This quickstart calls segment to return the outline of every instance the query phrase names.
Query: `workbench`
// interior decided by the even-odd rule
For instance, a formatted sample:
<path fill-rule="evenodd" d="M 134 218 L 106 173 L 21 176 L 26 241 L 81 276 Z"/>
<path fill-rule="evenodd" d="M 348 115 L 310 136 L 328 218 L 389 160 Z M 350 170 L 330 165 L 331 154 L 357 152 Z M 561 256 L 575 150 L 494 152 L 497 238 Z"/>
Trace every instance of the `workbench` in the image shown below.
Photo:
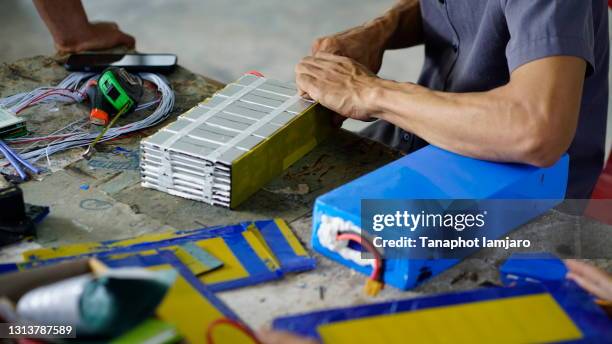
<path fill-rule="evenodd" d="M 399 154 L 379 144 L 342 130 L 288 169 L 284 174 L 268 184 L 237 209 L 231 210 L 215 207 L 141 187 L 139 182 L 138 145 L 140 139 L 153 133 L 156 127 L 126 138 L 99 145 L 97 154 L 89 161 L 81 159 L 82 148 L 49 157 L 48 172 L 33 181 L 21 184 L 27 203 L 50 206 L 51 213 L 38 227 L 38 236 L 32 241 L 11 246 L 0 250 L 0 262 L 21 260 L 20 253 L 27 249 L 56 246 L 70 243 L 124 238 L 171 229 L 191 229 L 250 220 L 279 217 L 285 220 L 305 245 L 309 246 L 311 231 L 311 215 L 313 203 L 317 196 L 398 158 Z M 270 324 L 275 317 L 325 308 L 345 306 L 447 291 L 469 290 L 484 285 L 499 282 L 497 268 L 506 257 L 497 253 L 483 251 L 409 292 L 401 292 L 391 287 L 386 288 L 375 298 L 366 297 L 361 290 L 366 277 L 311 252 L 317 259 L 317 268 L 309 272 L 291 275 L 277 281 L 220 293 L 221 299 L 249 324 L 255 328 Z M 612 245 L 612 227 L 582 217 L 572 216 L 554 210 L 513 232 L 510 238 L 529 238 L 543 250 L 566 256 L 576 255 L 582 247 L 589 247 L 593 258 L 609 258 Z M 6 96 L 40 86 L 56 84 L 68 74 L 54 57 L 38 56 L 0 65 L 0 96 Z M 163 125 L 171 122 L 178 116 L 222 87 L 219 83 L 179 67 L 169 78 L 176 95 L 176 103 L 171 116 Z M 41 105 L 23 111 L 30 130 L 38 134 L 49 133 L 87 115 L 86 105 Z M 600 259 L 595 263 L 609 270 L 612 265 L 608 259 Z"/>

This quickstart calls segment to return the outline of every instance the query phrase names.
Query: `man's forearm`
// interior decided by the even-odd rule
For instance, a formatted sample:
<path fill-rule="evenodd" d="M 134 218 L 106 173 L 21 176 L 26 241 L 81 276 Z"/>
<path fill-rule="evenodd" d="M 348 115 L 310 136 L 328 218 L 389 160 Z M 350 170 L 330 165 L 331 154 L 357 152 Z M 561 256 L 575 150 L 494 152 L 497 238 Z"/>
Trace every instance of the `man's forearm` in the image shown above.
<path fill-rule="evenodd" d="M 389 38 L 386 45 L 386 49 L 398 49 L 405 48 L 421 44 L 424 42 L 423 35 L 422 20 L 419 0 L 400 0 L 395 6 L 388 11 L 386 15 L 394 19 L 395 28 L 392 34 Z"/>
<path fill-rule="evenodd" d="M 371 44 L 381 44 L 383 50 L 390 49 L 398 49 L 423 44 L 422 23 L 420 9 L 419 0 L 401 0 L 384 14 L 362 25 L 350 30 L 362 30 L 368 33 L 366 36 L 370 37 Z"/>
<path fill-rule="evenodd" d="M 34 0 L 34 3 L 41 17 L 52 35 L 54 40 L 57 45 L 64 46 L 70 45 L 79 40 L 79 37 L 83 36 L 83 31 L 88 27 L 89 23 L 86 13 L 80 0 L 64 0 L 60 1 L 44 0 Z"/>
<path fill-rule="evenodd" d="M 370 104 L 375 117 L 381 118 L 421 137 L 432 144 L 464 155 L 487 160 L 526 163 L 539 166 L 551 165 L 567 150 L 574 136 L 580 104 L 585 63 L 578 58 L 555 57 L 533 62 L 513 74 L 515 81 L 487 92 L 459 93 L 437 92 L 418 85 L 375 79 L 366 103 Z M 538 69 L 549 69 L 538 81 L 531 79 Z"/>
<path fill-rule="evenodd" d="M 400 83 L 378 79 L 369 101 L 374 117 L 387 121 L 405 130 L 421 137 L 431 144 L 465 155 L 488 160 L 524 162 L 524 150 L 519 143 L 524 142 L 531 136 L 522 130 L 524 123 L 529 120 L 513 110 L 515 106 L 503 97 L 496 97 L 495 92 L 469 93 L 464 94 L 437 92 L 417 85 Z M 499 147 L 506 148 L 501 151 Z"/>

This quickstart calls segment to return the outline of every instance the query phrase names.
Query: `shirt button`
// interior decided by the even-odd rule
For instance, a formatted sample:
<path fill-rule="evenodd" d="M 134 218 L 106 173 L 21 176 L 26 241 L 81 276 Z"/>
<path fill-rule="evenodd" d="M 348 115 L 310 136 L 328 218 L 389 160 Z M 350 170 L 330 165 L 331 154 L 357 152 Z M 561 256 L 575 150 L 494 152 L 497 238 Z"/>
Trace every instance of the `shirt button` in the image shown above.
<path fill-rule="evenodd" d="M 457 52 L 458 50 L 458 45 L 457 43 L 453 43 L 452 48 L 454 52 Z"/>
<path fill-rule="evenodd" d="M 408 141 L 410 141 L 410 134 L 406 133 L 405 132 L 402 136 L 403 140 Z"/>
<path fill-rule="evenodd" d="M 445 0 L 438 0 L 440 4 L 444 4 L 445 2 Z"/>

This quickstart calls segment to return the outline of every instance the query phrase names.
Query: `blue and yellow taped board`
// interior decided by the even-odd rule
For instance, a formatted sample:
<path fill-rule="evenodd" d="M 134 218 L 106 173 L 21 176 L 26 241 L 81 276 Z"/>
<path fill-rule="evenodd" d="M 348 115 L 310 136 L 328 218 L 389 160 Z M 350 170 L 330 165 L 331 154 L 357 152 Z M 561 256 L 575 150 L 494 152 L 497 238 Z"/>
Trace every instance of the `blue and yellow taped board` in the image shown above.
<path fill-rule="evenodd" d="M 493 342 L 498 343 L 571 342 L 595 342 L 599 340 L 612 338 L 612 322 L 584 291 L 569 280 L 551 285 L 536 284 L 517 288 L 487 288 L 466 292 L 445 294 L 434 296 L 322 311 L 276 319 L 273 324 L 274 329 L 294 332 L 304 336 L 320 339 L 325 343 L 404 343 L 408 340 L 412 342 L 453 343 Z"/>
<path fill-rule="evenodd" d="M 308 270 L 315 268 L 315 260 L 307 255 L 306 251 L 284 221 L 280 219 L 241 223 L 234 225 L 158 234 L 144 235 L 137 238 L 96 243 L 84 243 L 60 247 L 31 250 L 24 253 L 26 262 L 11 266 L 5 265 L 0 269 L 23 269 L 80 257 L 94 256 L 113 267 L 126 266 L 146 266 L 164 263 L 162 252 L 169 251 L 177 256 L 182 265 L 214 291 L 222 291 L 259 283 L 280 278 L 285 273 Z M 192 251 L 197 247 L 201 250 L 200 257 L 196 257 Z M 206 254 L 210 256 L 206 261 L 202 260 L 201 254 Z M 211 258 L 219 261 L 223 264 L 219 267 Z"/>
<path fill-rule="evenodd" d="M 531 200 L 531 202 L 512 202 L 516 208 L 511 212 L 499 210 L 500 218 L 489 219 L 491 223 L 496 223 L 491 232 L 487 232 L 487 238 L 498 238 L 519 226 L 540 215 L 563 200 L 567 183 L 568 165 L 568 155 L 563 156 L 555 165 L 548 168 L 538 168 L 525 165 L 495 163 L 464 157 L 430 145 L 321 196 L 316 200 L 313 213 L 313 226 L 312 245 L 314 249 L 329 258 L 367 275 L 371 274 L 371 267 L 360 265 L 323 246 L 319 238 L 323 216 L 339 220 L 361 228 L 361 201 L 365 199 L 380 200 L 451 200 L 456 199 L 475 200 L 478 205 L 480 200 Z M 460 259 L 411 259 L 394 257 L 385 260 L 384 282 L 404 290 L 411 288 L 428 278 L 436 275 L 457 263 Z"/>

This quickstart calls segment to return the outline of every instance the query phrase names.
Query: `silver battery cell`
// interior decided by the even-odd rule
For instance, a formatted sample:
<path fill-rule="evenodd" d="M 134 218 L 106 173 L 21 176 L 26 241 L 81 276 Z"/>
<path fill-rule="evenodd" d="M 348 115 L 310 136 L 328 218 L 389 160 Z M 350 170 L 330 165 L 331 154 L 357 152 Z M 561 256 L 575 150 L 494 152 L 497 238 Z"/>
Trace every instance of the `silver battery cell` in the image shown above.
<path fill-rule="evenodd" d="M 245 75 L 238 80 L 183 114 L 173 123 L 141 142 L 141 167 L 142 185 L 174 195 L 226 207 L 230 207 L 231 197 L 231 178 L 232 164 L 278 131 L 311 106 L 313 102 L 297 96 L 296 85 L 250 75 Z"/>

